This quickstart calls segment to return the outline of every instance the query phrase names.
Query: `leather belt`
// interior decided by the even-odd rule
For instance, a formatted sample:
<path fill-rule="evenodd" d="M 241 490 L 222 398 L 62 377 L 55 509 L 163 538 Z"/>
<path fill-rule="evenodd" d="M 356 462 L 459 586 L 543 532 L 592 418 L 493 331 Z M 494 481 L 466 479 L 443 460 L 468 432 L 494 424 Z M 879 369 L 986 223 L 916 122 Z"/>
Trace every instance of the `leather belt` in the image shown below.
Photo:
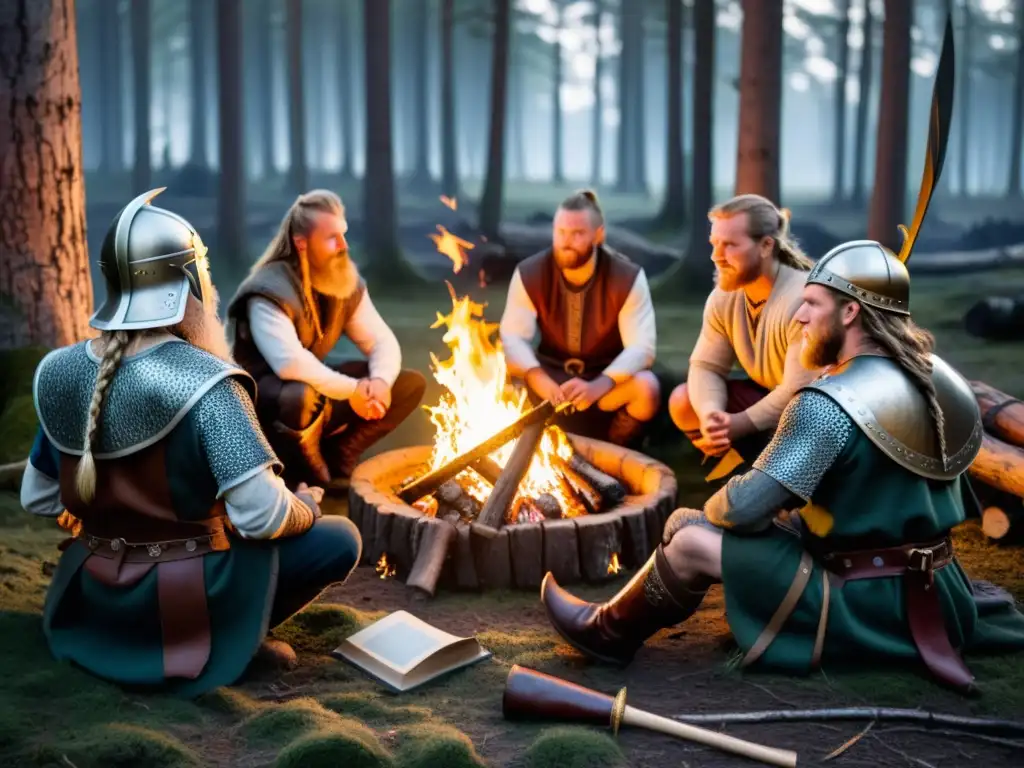
<path fill-rule="evenodd" d="M 902 575 L 911 634 L 922 660 L 937 679 L 963 692 L 972 692 L 975 688 L 973 675 L 951 643 L 946 627 L 938 592 L 934 587 L 934 573 L 954 562 L 952 541 L 947 537 L 930 543 L 880 549 L 828 553 L 820 556 L 824 567 L 845 581 L 897 576 Z"/>

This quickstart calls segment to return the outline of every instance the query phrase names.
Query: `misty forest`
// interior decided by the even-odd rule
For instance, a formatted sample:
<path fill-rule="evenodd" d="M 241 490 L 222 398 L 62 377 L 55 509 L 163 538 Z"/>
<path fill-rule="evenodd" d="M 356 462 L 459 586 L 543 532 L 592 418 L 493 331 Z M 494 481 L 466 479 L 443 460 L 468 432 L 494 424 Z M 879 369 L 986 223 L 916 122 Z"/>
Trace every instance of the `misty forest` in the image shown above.
<path fill-rule="evenodd" d="M 43 53 L 39 43 L 6 49 L 5 68 L 16 63 L 15 89 L 25 89 L 61 56 L 63 76 L 48 81 L 44 101 L 59 87 L 81 111 L 81 151 L 75 114 L 54 115 L 67 158 L 45 162 L 83 164 L 85 211 L 66 214 L 74 232 L 83 212 L 91 261 L 113 213 L 136 194 L 165 185 L 161 201 L 191 219 L 211 246 L 214 275 L 224 295 L 259 253 L 294 196 L 315 186 L 336 189 L 347 204 L 353 253 L 373 286 L 380 276 L 452 276 L 451 264 L 428 237 L 442 227 L 475 246 L 463 275 L 468 284 L 506 278 L 514 261 L 545 245 L 552 210 L 566 193 L 585 185 L 598 189 L 612 225 L 609 239 L 677 293 L 704 294 L 710 278 L 705 211 L 717 200 L 739 192 L 761 192 L 793 210 L 793 231 L 814 258 L 842 240 L 865 236 L 897 246 L 899 225 L 910 217 L 921 174 L 933 78 L 945 19 L 946 0 L 796 0 L 739 3 L 710 0 L 248 0 L 69 0 L 55 5 L 74 10 L 75 29 Z M 1021 175 L 1024 66 L 1021 0 L 958 0 L 954 5 L 957 75 L 955 113 L 944 172 L 918 252 L 958 252 L 1024 242 Z M 22 325 L 22 339 L 51 342 L 77 337 L 60 323 L 83 328 L 80 311 Z M 5 170 L 2 196 L 18 195 L 31 184 L 32 169 L 18 164 Z M 17 128 L 27 113 L 15 118 L 12 150 L 25 151 L 35 139 Z M 24 229 L 49 228 L 29 212 Z M 60 253 L 75 254 L 78 247 L 64 236 Z M 5 250 L 22 227 L 6 227 Z M 60 25 L 37 18 L 56 39 Z M 85 251 L 71 260 L 85 269 Z"/>

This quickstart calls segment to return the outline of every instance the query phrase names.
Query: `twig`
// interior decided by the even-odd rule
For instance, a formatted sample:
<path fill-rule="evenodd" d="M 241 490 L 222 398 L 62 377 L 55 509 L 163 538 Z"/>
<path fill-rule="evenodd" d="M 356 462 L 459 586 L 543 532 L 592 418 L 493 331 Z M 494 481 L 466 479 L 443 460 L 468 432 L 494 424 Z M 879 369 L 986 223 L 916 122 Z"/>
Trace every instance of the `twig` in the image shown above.
<path fill-rule="evenodd" d="M 62 754 L 62 761 L 71 768 L 77 768 L 76 764 L 71 761 L 66 754 Z"/>
<path fill-rule="evenodd" d="M 757 688 L 778 702 L 793 709 L 797 708 L 796 704 L 785 699 L 764 686 L 760 684 L 747 680 L 746 682 L 750 685 Z"/>
<path fill-rule="evenodd" d="M 877 734 L 871 734 L 884 748 L 903 757 L 907 762 L 919 765 L 923 768 L 934 768 L 936 767 L 922 759 L 909 755 L 905 752 L 889 744 Z"/>
<path fill-rule="evenodd" d="M 937 735 L 955 739 L 962 739 L 966 738 L 993 745 L 1011 749 L 1024 750 L 1024 742 L 967 731 L 959 731 L 940 729 L 929 729 L 910 726 L 896 726 L 883 729 L 885 733 L 923 733 Z"/>
<path fill-rule="evenodd" d="M 870 721 L 864 729 L 824 757 L 822 761 L 829 761 L 839 756 L 862 739 L 871 729 L 874 725 L 876 721 Z"/>

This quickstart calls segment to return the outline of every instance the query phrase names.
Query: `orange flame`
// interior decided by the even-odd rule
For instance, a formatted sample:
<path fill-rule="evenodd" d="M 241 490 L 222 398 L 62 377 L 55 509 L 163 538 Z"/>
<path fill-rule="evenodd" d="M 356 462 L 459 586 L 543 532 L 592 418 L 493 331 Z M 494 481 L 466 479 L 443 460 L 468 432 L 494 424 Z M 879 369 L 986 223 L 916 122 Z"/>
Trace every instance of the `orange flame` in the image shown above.
<path fill-rule="evenodd" d="M 387 562 L 386 553 L 382 553 L 382 554 L 376 565 L 376 571 L 380 576 L 381 579 L 386 579 L 395 575 L 396 571 L 395 566 L 391 565 Z"/>
<path fill-rule="evenodd" d="M 454 211 L 457 210 L 457 199 L 445 195 L 441 195 L 440 200 L 443 204 L 449 208 Z"/>
<path fill-rule="evenodd" d="M 441 235 L 427 235 L 433 240 L 438 251 L 448 257 L 454 263 L 454 272 L 458 273 L 468 262 L 468 258 L 462 249 L 470 250 L 474 248 L 473 244 L 452 234 L 443 225 L 436 225 Z"/>
<path fill-rule="evenodd" d="M 499 324 L 486 322 L 483 316 L 484 305 L 473 302 L 468 296 L 458 299 L 449 284 L 453 307 L 449 315 L 438 314 L 432 328 L 446 327 L 443 339 L 452 356 L 442 362 L 431 353 L 432 373 L 444 389 L 437 406 L 424 406 L 436 428 L 430 470 L 438 469 L 514 422 L 530 408 L 525 391 L 516 392 L 506 386 L 506 365 L 499 341 L 492 339 Z M 548 492 L 558 500 L 565 516 L 585 515 L 585 510 L 565 489 L 555 462 L 556 456 L 568 461 L 572 454 L 571 446 L 563 431 L 553 426 L 546 429 L 533 459 L 519 486 L 517 497 L 534 498 Z M 491 490 L 490 484 L 471 470 L 465 470 L 456 478 L 469 494 L 484 502 Z M 502 468 L 510 457 L 517 441 L 513 440 L 491 453 L 490 457 Z"/>
<path fill-rule="evenodd" d="M 617 574 L 621 569 L 619 561 L 618 553 L 612 553 L 609 563 L 607 573 L 610 574 Z"/>

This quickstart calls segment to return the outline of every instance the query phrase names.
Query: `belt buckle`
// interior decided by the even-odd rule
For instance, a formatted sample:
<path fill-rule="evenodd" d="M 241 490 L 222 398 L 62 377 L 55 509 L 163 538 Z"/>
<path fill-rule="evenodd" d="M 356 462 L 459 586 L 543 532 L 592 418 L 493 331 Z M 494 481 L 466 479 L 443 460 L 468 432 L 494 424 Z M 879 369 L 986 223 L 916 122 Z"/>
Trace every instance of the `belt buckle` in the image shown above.
<path fill-rule="evenodd" d="M 563 370 L 568 374 L 575 377 L 580 376 L 585 371 L 586 365 L 583 361 L 577 358 L 570 358 L 563 363 Z"/>
<path fill-rule="evenodd" d="M 914 548 L 909 551 L 907 569 L 913 571 L 918 571 L 926 575 L 927 588 L 931 586 L 934 580 L 934 550 L 930 548 L 924 549 Z"/>

